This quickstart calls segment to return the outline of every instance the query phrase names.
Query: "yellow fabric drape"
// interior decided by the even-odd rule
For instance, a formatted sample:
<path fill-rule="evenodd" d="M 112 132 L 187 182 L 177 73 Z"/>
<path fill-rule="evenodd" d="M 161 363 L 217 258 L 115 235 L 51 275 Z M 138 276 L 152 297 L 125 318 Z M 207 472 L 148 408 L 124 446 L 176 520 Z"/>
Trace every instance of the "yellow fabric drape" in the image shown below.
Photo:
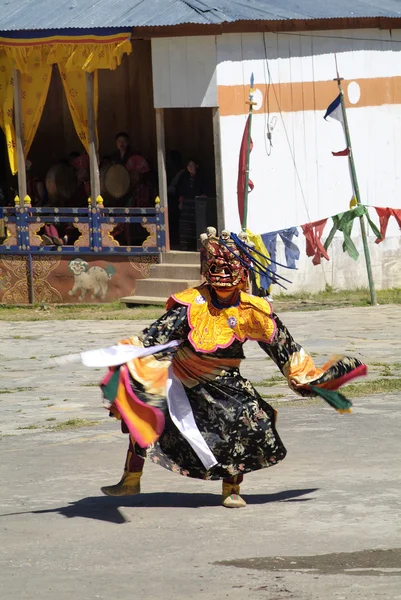
<path fill-rule="evenodd" d="M 12 66 L 5 51 L 0 48 L 0 126 L 5 135 L 9 160 L 11 170 L 14 175 L 17 171 L 16 156 L 16 151 L 15 132 L 13 122 L 13 91 L 12 70 Z"/>
<path fill-rule="evenodd" d="M 99 69 L 106 69 L 115 70 L 120 64 L 124 54 L 130 54 L 132 49 L 129 39 L 126 39 L 118 43 L 99 43 L 57 44 L 53 45 L 49 54 L 48 62 L 52 64 L 56 63 L 63 64 L 66 71 L 70 71 L 81 70 L 87 72 L 93 72 Z"/>
<path fill-rule="evenodd" d="M 21 93 L 22 97 L 21 101 L 24 153 L 25 159 L 29 152 L 41 118 L 48 93 L 52 72 L 52 68 L 46 61 L 46 54 L 40 47 L 33 49 L 28 58 L 26 68 L 26 72 L 22 72 L 20 77 Z"/>
<path fill-rule="evenodd" d="M 20 77 L 23 138 L 24 154 L 27 157 L 41 118 L 49 87 L 52 67 L 43 59 L 47 56 L 40 48 L 35 48 L 30 52 L 24 54 L 23 70 Z M 18 169 L 14 124 L 13 121 L 14 91 L 12 71 L 17 65 L 17 60 L 10 60 L 10 55 L 4 49 L 0 49 L 0 125 L 5 133 L 11 171 L 14 175 Z M 19 65 L 22 65 L 22 56 L 18 54 Z"/>
<path fill-rule="evenodd" d="M 271 263 L 268 259 L 270 259 L 270 254 L 268 252 L 260 234 L 255 234 L 246 229 L 249 241 L 255 245 L 255 249 L 262 254 L 268 258 L 265 259 L 260 256 L 256 254 L 256 257 L 259 263 L 261 263 L 264 267 L 268 267 Z M 260 288 L 260 275 L 257 273 L 255 273 L 255 278 L 257 287 Z M 268 292 L 270 295 L 271 287 L 273 286 L 269 286 Z"/>
<path fill-rule="evenodd" d="M 94 92 L 95 112 L 95 119 L 97 119 L 98 94 L 97 69 L 115 69 L 120 65 L 123 55 L 131 53 L 130 32 L 100 38 L 88 35 L 85 40 L 66 36 L 51 38 L 42 38 L 34 40 L 10 40 L 0 37 L 0 125 L 6 136 L 11 171 L 15 174 L 17 170 L 15 135 L 13 124 L 13 96 L 12 73 L 14 67 L 21 72 L 22 111 L 25 157 L 27 156 L 39 124 L 48 92 L 53 64 L 58 64 L 75 129 L 86 150 L 89 151 L 88 142 L 88 128 L 85 72 L 95 72 L 95 88 Z"/>
<path fill-rule="evenodd" d="M 67 71 L 67 61 L 58 64 L 67 102 L 76 132 L 87 153 L 89 153 L 88 115 L 87 110 L 86 87 L 86 77 L 85 72 L 81 69 Z M 98 92 L 98 75 L 96 70 L 94 76 L 94 97 L 95 121 L 97 124 Z"/>
<path fill-rule="evenodd" d="M 32 40 L 14 42 L 0 37 L 0 49 L 4 49 L 12 65 L 23 73 L 27 73 L 32 55 L 41 56 L 40 63 L 50 65 L 58 63 L 66 63 L 66 70 L 73 70 L 80 69 L 87 72 L 92 72 L 98 69 L 116 69 L 120 64 L 124 54 L 130 54 L 132 50 L 129 32 L 115 36 L 108 36 L 102 40 L 96 40 L 93 36 L 91 41 L 76 41 L 72 38 L 42 38 L 35 40 L 35 45 L 32 45 Z"/>

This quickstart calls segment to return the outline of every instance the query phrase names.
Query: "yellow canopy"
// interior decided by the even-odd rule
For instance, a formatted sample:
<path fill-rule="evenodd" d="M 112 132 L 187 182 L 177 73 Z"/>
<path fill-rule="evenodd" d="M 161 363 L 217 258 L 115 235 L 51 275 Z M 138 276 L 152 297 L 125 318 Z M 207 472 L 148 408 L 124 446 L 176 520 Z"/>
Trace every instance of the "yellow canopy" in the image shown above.
<path fill-rule="evenodd" d="M 77 134 L 85 148 L 88 152 L 88 128 L 85 72 L 95 72 L 95 115 L 97 115 L 98 92 L 97 87 L 97 69 L 114 69 L 120 65 L 123 55 L 131 53 L 130 31 L 106 36 L 91 35 L 77 36 L 54 36 L 31 39 L 15 39 L 0 37 L 0 126 L 5 133 L 11 170 L 14 175 L 18 170 L 13 113 L 14 107 L 14 92 L 13 69 L 20 71 L 24 155 L 27 156 L 38 127 L 48 92 L 52 71 L 52 65 L 57 64 L 62 80 L 70 111 Z"/>

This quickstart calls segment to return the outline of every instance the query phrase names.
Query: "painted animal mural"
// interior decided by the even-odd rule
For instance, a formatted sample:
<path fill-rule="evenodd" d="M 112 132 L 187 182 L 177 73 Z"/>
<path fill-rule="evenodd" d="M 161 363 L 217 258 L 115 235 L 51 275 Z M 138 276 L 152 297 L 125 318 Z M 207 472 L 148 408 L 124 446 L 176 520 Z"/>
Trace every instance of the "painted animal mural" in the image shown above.
<path fill-rule="evenodd" d="M 104 269 L 103 267 L 95 266 L 89 268 L 89 264 L 84 260 L 80 258 L 77 258 L 70 261 L 68 266 L 74 275 L 74 283 L 73 288 L 67 293 L 71 296 L 75 296 L 76 292 L 80 291 L 79 300 L 83 300 L 90 291 L 92 291 L 91 297 L 92 299 L 99 298 L 103 301 L 108 293 L 109 283 L 115 272 L 115 268 L 111 265 L 107 265 Z"/>

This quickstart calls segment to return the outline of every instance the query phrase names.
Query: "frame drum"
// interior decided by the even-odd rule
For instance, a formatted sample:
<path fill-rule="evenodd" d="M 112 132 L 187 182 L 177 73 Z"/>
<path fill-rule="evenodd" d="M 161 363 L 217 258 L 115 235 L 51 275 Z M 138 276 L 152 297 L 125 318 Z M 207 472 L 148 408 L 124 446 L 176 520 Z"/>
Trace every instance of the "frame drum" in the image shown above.
<path fill-rule="evenodd" d="M 127 196 L 130 188 L 130 176 L 128 171 L 123 165 L 107 163 L 100 168 L 100 180 L 101 192 L 105 206 L 117 206 L 121 205 L 121 201 Z"/>
<path fill-rule="evenodd" d="M 51 167 L 46 176 L 45 180 L 45 184 L 49 198 L 53 206 L 59 206 L 66 205 L 71 197 L 77 189 L 78 183 L 74 169 L 66 164 L 61 163 Z"/>

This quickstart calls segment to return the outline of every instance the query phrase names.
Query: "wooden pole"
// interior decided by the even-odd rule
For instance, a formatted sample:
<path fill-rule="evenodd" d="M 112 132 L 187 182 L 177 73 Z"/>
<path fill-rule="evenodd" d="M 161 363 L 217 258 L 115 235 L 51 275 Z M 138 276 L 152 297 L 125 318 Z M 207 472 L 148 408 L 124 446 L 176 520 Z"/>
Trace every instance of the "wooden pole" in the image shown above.
<path fill-rule="evenodd" d="M 27 182 L 24 149 L 24 137 L 23 133 L 21 84 L 20 73 L 17 69 L 13 69 L 14 105 L 14 121 L 16 136 L 17 159 L 18 188 L 20 209 L 22 209 L 22 214 L 20 218 L 26 218 L 25 209 L 25 198 L 27 195 Z M 28 287 L 29 303 L 34 304 L 34 298 L 33 262 L 31 253 L 29 250 L 28 255 Z M 26 221 L 26 232 L 24 232 L 24 226 L 21 227 L 18 236 L 20 245 L 22 239 L 22 250 L 29 246 L 29 227 Z"/>
<path fill-rule="evenodd" d="M 96 207 L 96 200 L 100 194 L 100 184 L 99 169 L 97 149 L 97 134 L 95 114 L 95 107 L 94 72 L 90 73 L 86 73 L 86 93 L 87 107 L 88 125 L 90 172 L 91 198 L 91 206 Z"/>
<path fill-rule="evenodd" d="M 160 108 L 155 109 L 156 119 L 157 156 L 159 190 L 160 205 L 164 208 L 164 214 L 166 237 L 166 251 L 170 250 L 169 222 L 168 215 L 168 192 L 166 166 L 165 139 L 164 118 L 164 109 Z"/>
<path fill-rule="evenodd" d="M 251 132 L 252 122 L 253 108 L 254 104 L 253 99 L 254 74 L 252 73 L 250 81 L 249 100 L 248 134 L 247 140 L 246 163 L 245 181 L 244 198 L 244 209 L 242 226 L 242 230 L 246 232 L 247 226 L 248 207 L 249 179 L 249 174 L 251 143 Z"/>
<path fill-rule="evenodd" d="M 215 169 L 216 197 L 217 221 L 217 228 L 219 232 L 225 229 L 224 200 L 223 194 L 222 171 L 221 133 L 220 124 L 220 112 L 219 108 L 213 108 L 213 127 L 214 147 Z"/>
<path fill-rule="evenodd" d="M 359 187 L 354 160 L 348 123 L 346 109 L 344 99 L 344 95 L 341 84 L 342 78 L 340 77 L 337 68 L 337 76 L 335 79 L 337 82 L 340 94 L 340 99 L 344 124 L 344 128 L 348 152 L 348 156 L 352 183 L 355 196 L 358 205 L 361 205 L 361 200 Z M 370 253 L 368 243 L 365 220 L 363 215 L 359 217 L 360 221 L 361 235 L 363 243 L 366 266 L 370 291 L 371 303 L 372 307 L 377 304 L 376 294 L 371 263 Z"/>
<path fill-rule="evenodd" d="M 18 182 L 18 189 L 20 204 L 23 209 L 24 205 L 24 200 L 27 194 L 27 185 L 24 150 L 23 129 L 22 117 L 20 73 L 17 69 L 13 69 L 14 102 L 14 120 L 16 135 Z"/>

